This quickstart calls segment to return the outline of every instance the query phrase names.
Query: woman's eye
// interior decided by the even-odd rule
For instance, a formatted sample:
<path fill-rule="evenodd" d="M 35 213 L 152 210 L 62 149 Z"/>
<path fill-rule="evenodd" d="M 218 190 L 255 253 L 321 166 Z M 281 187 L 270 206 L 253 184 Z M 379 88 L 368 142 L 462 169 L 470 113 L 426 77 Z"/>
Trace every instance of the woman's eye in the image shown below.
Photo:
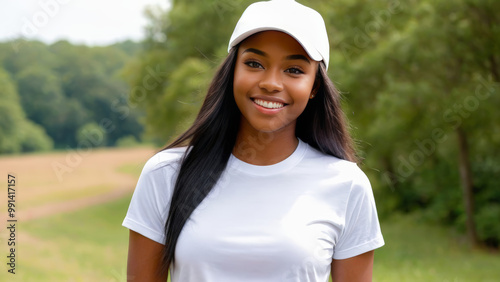
<path fill-rule="evenodd" d="M 305 73 L 301 70 L 297 68 L 290 68 L 285 71 L 288 72 L 292 74 L 301 74 Z"/>
<path fill-rule="evenodd" d="M 245 64 L 252 68 L 263 68 L 261 64 L 257 62 L 253 61 L 247 61 L 249 62 L 245 62 Z"/>

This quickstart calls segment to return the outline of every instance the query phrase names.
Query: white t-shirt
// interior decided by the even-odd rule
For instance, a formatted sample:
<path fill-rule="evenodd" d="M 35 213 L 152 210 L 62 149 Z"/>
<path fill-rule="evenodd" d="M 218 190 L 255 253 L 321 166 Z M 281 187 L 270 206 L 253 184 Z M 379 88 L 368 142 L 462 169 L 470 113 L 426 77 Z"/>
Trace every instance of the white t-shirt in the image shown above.
<path fill-rule="evenodd" d="M 384 245 L 376 210 L 372 189 L 366 175 L 353 163 L 323 154 L 299 140 L 299 145 L 292 155 L 280 163 L 268 166 L 256 166 L 243 162 L 231 155 L 224 173 L 214 188 L 193 212 L 180 233 L 175 251 L 175 267 L 170 269 L 172 282 L 195 282 L 306 281 L 328 281 L 332 259 L 346 259 L 380 247 Z M 165 243 L 164 228 L 179 162 L 186 148 L 177 148 L 159 152 L 147 162 L 140 177 L 123 225 L 161 244 Z"/>

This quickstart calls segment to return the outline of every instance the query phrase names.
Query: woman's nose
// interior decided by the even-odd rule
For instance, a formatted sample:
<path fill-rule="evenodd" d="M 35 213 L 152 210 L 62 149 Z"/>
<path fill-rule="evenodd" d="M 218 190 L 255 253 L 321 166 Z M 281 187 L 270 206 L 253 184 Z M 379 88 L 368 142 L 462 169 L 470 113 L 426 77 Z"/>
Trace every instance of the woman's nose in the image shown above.
<path fill-rule="evenodd" d="M 283 90 L 283 83 L 280 71 L 276 70 L 266 70 L 259 84 L 259 87 L 271 93 L 275 92 L 279 92 Z"/>

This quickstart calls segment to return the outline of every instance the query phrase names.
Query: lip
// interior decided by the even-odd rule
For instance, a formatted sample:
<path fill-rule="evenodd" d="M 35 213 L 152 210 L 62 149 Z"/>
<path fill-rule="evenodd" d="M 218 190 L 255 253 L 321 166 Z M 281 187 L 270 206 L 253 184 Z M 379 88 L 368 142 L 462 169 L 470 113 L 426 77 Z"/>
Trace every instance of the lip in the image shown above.
<path fill-rule="evenodd" d="M 273 115 L 279 112 L 285 108 L 286 108 L 288 104 L 284 102 L 285 101 L 277 97 L 276 97 L 254 96 L 256 97 L 251 97 L 250 99 L 252 103 L 258 111 L 266 115 Z M 276 108 L 272 109 L 261 106 L 254 102 L 255 99 L 258 99 L 270 102 L 275 102 L 282 103 L 284 106 L 280 108 Z"/>
<path fill-rule="evenodd" d="M 258 99 L 270 102 L 276 102 L 284 104 L 286 106 L 289 104 L 283 99 L 278 97 L 272 96 L 260 95 L 256 95 L 249 98 L 252 100 Z"/>

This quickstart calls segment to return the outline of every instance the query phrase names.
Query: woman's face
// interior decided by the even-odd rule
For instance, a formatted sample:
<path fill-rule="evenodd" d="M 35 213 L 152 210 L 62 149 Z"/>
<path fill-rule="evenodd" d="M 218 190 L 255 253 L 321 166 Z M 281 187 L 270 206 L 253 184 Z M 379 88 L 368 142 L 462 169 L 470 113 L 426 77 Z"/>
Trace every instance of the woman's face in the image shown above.
<path fill-rule="evenodd" d="M 288 130 L 295 131 L 296 120 L 304 110 L 313 92 L 318 63 L 310 58 L 300 44 L 290 36 L 284 33 L 276 31 L 264 31 L 256 34 L 248 38 L 239 45 L 234 76 L 234 96 L 237 105 L 242 114 L 242 121 L 240 130 L 255 130 L 265 132 L 274 132 Z"/>

